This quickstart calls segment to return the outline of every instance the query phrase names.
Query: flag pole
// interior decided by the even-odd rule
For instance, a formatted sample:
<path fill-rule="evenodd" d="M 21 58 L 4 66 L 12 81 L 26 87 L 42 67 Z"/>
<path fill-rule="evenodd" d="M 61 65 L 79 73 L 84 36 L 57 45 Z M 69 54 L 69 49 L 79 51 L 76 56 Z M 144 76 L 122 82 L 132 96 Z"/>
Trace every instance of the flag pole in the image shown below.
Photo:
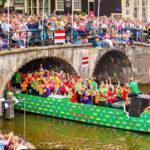
<path fill-rule="evenodd" d="M 74 22 L 74 0 L 72 0 L 72 14 L 71 18 L 72 28 L 71 33 L 72 37 L 71 35 L 73 41 L 73 30 L 74 24 L 73 26 Z"/>
<path fill-rule="evenodd" d="M 8 15 L 7 20 L 9 26 L 10 20 L 10 0 L 8 0 L 8 6 L 7 4 L 8 10 L 7 11 Z M 10 28 L 8 31 L 8 50 L 10 47 L 10 34 L 9 36 L 10 32 Z"/>
<path fill-rule="evenodd" d="M 98 0 L 98 11 L 97 15 L 98 19 L 97 18 L 98 24 L 98 31 L 99 29 L 99 23 L 100 11 L 100 6 L 101 0 Z"/>
<path fill-rule="evenodd" d="M 31 15 L 33 15 L 33 0 L 31 0 Z"/>
<path fill-rule="evenodd" d="M 43 34 L 44 30 L 44 16 L 45 4 L 45 0 L 43 0 L 43 8 L 42 21 L 42 40 L 44 40 L 44 32 Z"/>

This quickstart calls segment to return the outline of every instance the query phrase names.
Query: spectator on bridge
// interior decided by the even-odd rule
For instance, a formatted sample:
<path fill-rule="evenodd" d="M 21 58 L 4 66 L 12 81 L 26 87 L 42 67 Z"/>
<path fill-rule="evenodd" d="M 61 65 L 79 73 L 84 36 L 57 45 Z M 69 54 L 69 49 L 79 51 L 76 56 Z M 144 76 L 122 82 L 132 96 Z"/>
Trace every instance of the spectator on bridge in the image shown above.
<path fill-rule="evenodd" d="M 7 49 L 8 47 L 8 43 L 4 38 L 3 40 L 2 36 L 0 36 L 0 50 Z"/>
<path fill-rule="evenodd" d="M 24 43 L 21 38 L 20 33 L 18 29 L 16 29 L 13 34 L 12 36 L 12 40 L 15 42 L 17 47 L 21 48 L 25 48 L 24 45 Z"/>
<path fill-rule="evenodd" d="M 125 44 L 129 43 L 133 38 L 133 41 L 141 42 L 143 41 L 142 32 L 147 28 L 148 24 L 144 22 L 142 22 L 136 19 L 133 20 L 120 18 L 112 18 L 105 16 L 100 16 L 98 19 L 96 16 L 92 15 L 75 15 L 74 18 L 74 22 L 72 26 L 71 20 L 71 16 L 60 15 L 56 15 L 48 17 L 44 17 L 44 31 L 41 31 L 43 24 L 42 17 L 37 15 L 27 17 L 22 15 L 10 14 L 10 20 L 8 24 L 8 21 L 7 14 L 2 14 L 0 18 L 0 31 L 2 31 L 1 35 L 4 39 L 4 40 L 8 41 L 8 35 L 12 30 L 16 32 L 20 31 L 20 36 L 21 40 L 24 44 L 25 46 L 25 43 L 32 46 L 36 45 L 40 45 L 44 43 L 42 42 L 51 39 L 53 40 L 53 34 L 49 33 L 47 34 L 46 30 L 54 31 L 59 29 L 67 31 L 66 32 L 66 38 L 67 36 L 66 42 L 69 43 L 78 43 L 78 37 L 80 37 L 83 39 L 81 41 L 86 38 L 91 39 L 96 36 L 96 37 L 100 37 L 104 43 L 110 47 L 112 47 L 118 43 Z M 72 30 L 74 30 L 73 35 L 73 37 L 71 36 Z M 28 31 L 25 33 L 23 28 Z M 68 40 L 68 35 L 70 38 L 70 40 Z M 11 33 L 9 37 L 11 38 Z M 21 33 L 22 32 L 24 32 L 24 34 Z M 27 38 L 24 37 L 27 36 Z M 18 33 L 13 33 L 16 34 Z"/>

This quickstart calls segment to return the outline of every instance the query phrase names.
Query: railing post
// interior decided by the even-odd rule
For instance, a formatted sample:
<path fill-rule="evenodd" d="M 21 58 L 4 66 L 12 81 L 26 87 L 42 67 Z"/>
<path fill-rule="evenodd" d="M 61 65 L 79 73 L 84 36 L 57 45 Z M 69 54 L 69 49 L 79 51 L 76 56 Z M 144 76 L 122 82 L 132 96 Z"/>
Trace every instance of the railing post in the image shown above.
<path fill-rule="evenodd" d="M 8 31 L 8 49 L 9 51 L 11 46 L 9 45 L 11 44 L 10 41 L 10 33 Z"/>
<path fill-rule="evenodd" d="M 26 44 L 25 46 L 27 49 L 28 45 L 28 30 L 24 31 L 26 32 Z"/>
<path fill-rule="evenodd" d="M 41 45 L 44 46 L 44 31 L 46 30 L 41 30 L 41 37 L 42 37 L 41 41 Z"/>
<path fill-rule="evenodd" d="M 3 116 L 3 112 L 2 105 L 2 100 L 0 98 L 0 117 Z"/>
<path fill-rule="evenodd" d="M 6 101 L 8 105 L 8 109 L 7 107 L 5 113 L 5 118 L 8 119 L 13 119 L 14 117 L 14 105 L 13 94 L 11 93 L 7 93 Z"/>
<path fill-rule="evenodd" d="M 53 32 L 53 44 L 52 42 L 53 46 L 55 43 L 55 29 Z"/>

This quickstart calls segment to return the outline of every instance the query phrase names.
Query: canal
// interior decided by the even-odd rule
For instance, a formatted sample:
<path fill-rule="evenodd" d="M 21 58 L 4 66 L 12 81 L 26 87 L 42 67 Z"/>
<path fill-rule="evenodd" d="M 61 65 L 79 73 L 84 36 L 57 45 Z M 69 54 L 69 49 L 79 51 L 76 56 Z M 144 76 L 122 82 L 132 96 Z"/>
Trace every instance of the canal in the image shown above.
<path fill-rule="evenodd" d="M 110 149 L 117 150 L 148 150 L 150 146 L 150 138 L 149 134 L 132 132 L 121 130 L 109 128 L 99 126 L 89 125 L 82 123 L 74 122 L 61 119 L 53 118 L 39 115 L 29 114 L 27 113 L 25 119 L 26 117 L 26 140 L 31 142 L 36 145 L 37 148 L 42 149 L 80 149 L 93 150 L 97 149 L 101 150 L 102 149 L 106 150 Z M 19 112 L 18 111 L 15 115 L 15 119 L 10 121 L 1 118 L 0 121 L 0 130 L 7 133 L 11 131 L 14 131 L 14 133 L 20 136 L 23 136 L 23 131 L 24 117 L 23 113 Z M 146 85 L 141 87 L 142 91 L 146 92 L 144 93 L 149 93 L 150 85 Z"/>

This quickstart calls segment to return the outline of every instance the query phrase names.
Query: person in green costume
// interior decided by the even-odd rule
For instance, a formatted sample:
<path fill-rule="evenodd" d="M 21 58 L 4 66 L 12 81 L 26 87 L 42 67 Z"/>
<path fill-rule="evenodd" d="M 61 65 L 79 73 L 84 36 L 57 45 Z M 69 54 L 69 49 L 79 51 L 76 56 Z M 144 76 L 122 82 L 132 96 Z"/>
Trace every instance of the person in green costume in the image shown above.
<path fill-rule="evenodd" d="M 13 76 L 12 81 L 13 87 L 19 89 L 21 88 L 20 83 L 21 85 L 21 76 L 20 72 L 15 72 L 17 73 Z"/>
<path fill-rule="evenodd" d="M 128 84 L 128 85 L 130 89 L 130 94 L 129 92 L 128 97 L 138 96 L 139 92 L 140 93 L 139 89 L 138 84 L 137 82 L 132 79 L 134 78 L 131 78 L 129 83 Z"/>
<path fill-rule="evenodd" d="M 97 80 L 93 77 L 91 81 L 92 81 L 91 86 L 92 84 L 92 89 L 95 91 L 97 91 L 98 87 L 98 85 L 96 81 L 94 80 Z"/>

